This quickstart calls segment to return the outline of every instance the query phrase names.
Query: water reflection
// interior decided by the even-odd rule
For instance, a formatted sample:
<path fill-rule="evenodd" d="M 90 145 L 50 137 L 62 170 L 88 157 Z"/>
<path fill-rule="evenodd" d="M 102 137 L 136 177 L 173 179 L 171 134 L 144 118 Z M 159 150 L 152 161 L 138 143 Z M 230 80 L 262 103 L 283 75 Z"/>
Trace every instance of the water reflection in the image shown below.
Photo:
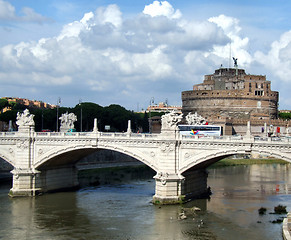
<path fill-rule="evenodd" d="M 34 198 L 21 198 L 11 199 L 7 197 L 8 188 L 0 191 L 0 208 L 1 214 L 0 239 L 55 239 L 59 240 L 66 239 L 137 239 L 146 240 L 167 239 L 171 240 L 202 239 L 212 240 L 233 239 L 239 240 L 246 239 L 281 239 L 281 224 L 273 224 L 269 222 L 279 217 L 269 213 L 273 211 L 273 207 L 279 204 L 286 205 L 287 210 L 291 211 L 291 196 L 285 193 L 290 193 L 291 179 L 287 165 L 253 165 L 248 167 L 242 166 L 214 169 L 209 170 L 208 185 L 212 187 L 213 194 L 209 200 L 205 199 L 192 201 L 183 205 L 171 206 L 155 206 L 151 204 L 152 197 L 154 193 L 154 179 L 128 181 L 109 185 L 95 186 L 83 188 L 79 191 L 49 194 Z M 262 206 L 266 207 L 268 213 L 262 216 L 258 214 L 258 209 Z M 194 207 L 201 211 L 193 211 Z"/>

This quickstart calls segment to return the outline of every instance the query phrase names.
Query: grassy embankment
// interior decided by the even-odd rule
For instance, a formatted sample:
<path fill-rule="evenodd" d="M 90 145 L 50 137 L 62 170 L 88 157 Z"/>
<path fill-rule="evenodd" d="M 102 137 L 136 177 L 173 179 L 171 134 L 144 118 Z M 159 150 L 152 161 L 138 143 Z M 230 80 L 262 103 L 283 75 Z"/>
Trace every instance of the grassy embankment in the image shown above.
<path fill-rule="evenodd" d="M 243 165 L 258 164 L 289 164 L 289 163 L 283 160 L 277 159 L 235 159 L 225 158 L 227 159 L 223 159 L 218 162 L 217 162 L 210 166 L 210 168 L 222 167 L 239 165 Z"/>

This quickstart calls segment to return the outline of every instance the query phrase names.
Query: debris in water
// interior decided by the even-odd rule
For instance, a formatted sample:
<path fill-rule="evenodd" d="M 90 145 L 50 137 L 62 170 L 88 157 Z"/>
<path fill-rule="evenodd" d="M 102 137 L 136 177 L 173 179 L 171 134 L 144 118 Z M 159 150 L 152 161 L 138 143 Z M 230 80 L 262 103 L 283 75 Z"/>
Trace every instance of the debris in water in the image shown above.
<path fill-rule="evenodd" d="M 261 216 L 262 215 L 266 214 L 267 209 L 263 207 L 262 206 L 259 210 L 258 208 L 258 212 Z"/>

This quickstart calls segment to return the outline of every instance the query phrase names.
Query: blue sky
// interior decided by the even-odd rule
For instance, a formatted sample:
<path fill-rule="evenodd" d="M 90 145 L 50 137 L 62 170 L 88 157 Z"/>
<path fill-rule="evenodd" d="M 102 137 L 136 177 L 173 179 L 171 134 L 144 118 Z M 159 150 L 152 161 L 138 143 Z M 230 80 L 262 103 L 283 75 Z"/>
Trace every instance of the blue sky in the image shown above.
<path fill-rule="evenodd" d="M 265 75 L 272 83 L 272 90 L 280 91 L 280 109 L 291 109 L 290 83 L 291 79 L 291 23 L 290 19 L 291 1 L 260 1 L 230 1 L 226 0 L 220 1 L 209 0 L 201 1 L 126 1 L 84 0 L 80 1 L 46 0 L 14 0 L 8 1 L 0 0 L 0 97 L 9 96 L 40 100 L 54 104 L 60 96 L 63 106 L 75 106 L 80 100 L 94 102 L 104 106 L 112 104 L 119 104 L 131 110 L 140 110 L 147 107 L 152 97 L 156 103 L 168 100 L 170 105 L 181 105 L 181 92 L 192 89 L 193 84 L 202 83 L 204 74 L 210 74 L 222 64 L 228 68 L 229 64 L 230 41 L 232 55 L 238 58 L 239 67 L 245 69 L 247 73 Z"/>

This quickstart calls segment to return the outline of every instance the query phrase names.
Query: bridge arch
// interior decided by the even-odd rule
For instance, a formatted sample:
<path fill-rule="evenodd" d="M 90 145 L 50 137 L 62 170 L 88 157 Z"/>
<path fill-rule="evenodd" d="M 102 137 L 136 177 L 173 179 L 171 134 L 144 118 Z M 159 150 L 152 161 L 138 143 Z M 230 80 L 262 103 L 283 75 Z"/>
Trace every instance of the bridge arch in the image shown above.
<path fill-rule="evenodd" d="M 287 162 L 291 163 L 291 155 L 290 153 L 280 152 L 279 150 L 275 151 L 269 150 L 253 150 L 249 152 L 244 151 L 244 150 L 240 151 L 234 150 L 224 150 L 220 151 L 212 151 L 202 156 L 197 157 L 195 156 L 191 158 L 191 159 L 187 161 L 188 163 L 181 167 L 180 172 L 182 174 L 191 169 L 191 170 L 200 169 L 204 169 L 217 162 L 227 157 L 239 154 L 248 154 L 252 153 L 261 154 L 269 156 L 286 161 Z"/>
<path fill-rule="evenodd" d="M 91 146 L 77 145 L 72 146 L 64 146 L 59 148 L 55 148 L 49 151 L 37 158 L 34 165 L 35 169 L 40 169 L 46 166 L 55 166 L 69 164 L 73 164 L 77 162 L 81 159 L 99 150 L 110 150 L 124 154 L 129 156 L 143 163 L 157 172 L 158 170 L 157 166 L 150 161 L 149 157 L 142 153 L 137 151 L 132 151 L 127 149 L 114 146 L 103 146 L 97 147 Z"/>

